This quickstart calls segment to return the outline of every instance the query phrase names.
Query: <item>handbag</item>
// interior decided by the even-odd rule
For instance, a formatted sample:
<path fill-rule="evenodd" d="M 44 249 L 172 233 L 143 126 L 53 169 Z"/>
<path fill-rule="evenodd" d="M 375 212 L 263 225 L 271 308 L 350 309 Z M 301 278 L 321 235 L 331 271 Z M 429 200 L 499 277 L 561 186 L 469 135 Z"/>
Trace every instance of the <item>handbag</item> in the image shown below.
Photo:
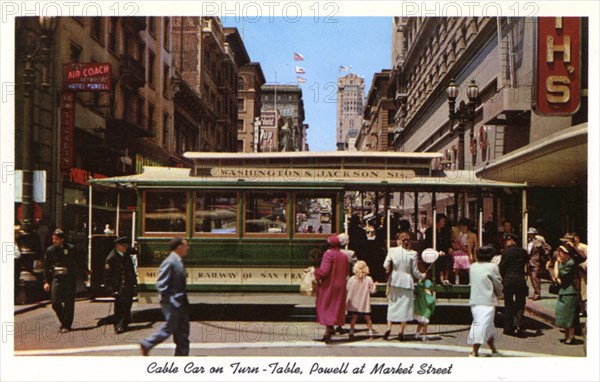
<path fill-rule="evenodd" d="M 305 270 L 300 282 L 300 293 L 307 296 L 315 296 L 318 288 L 318 283 L 315 279 L 314 274 L 314 268 Z"/>
<path fill-rule="evenodd" d="M 549 290 L 548 290 L 550 294 L 559 295 L 560 285 L 556 283 L 553 283 L 549 285 Z"/>

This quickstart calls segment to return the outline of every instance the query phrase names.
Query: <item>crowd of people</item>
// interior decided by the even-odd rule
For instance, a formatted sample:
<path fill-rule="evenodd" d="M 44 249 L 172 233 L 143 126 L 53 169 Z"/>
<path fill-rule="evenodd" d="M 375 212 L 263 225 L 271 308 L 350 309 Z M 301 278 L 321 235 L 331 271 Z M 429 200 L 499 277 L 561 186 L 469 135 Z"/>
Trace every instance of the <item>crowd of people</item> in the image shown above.
<path fill-rule="evenodd" d="M 430 291 L 432 272 L 419 270 L 420 249 L 433 248 L 432 232 L 436 230 L 435 250 L 438 255 L 435 261 L 437 279 L 443 286 L 452 285 L 449 275 L 454 274 L 454 283 L 465 282 L 470 285 L 470 300 L 473 321 L 467 342 L 473 346 L 471 356 L 477 356 L 481 345 L 487 343 L 495 356 L 499 354 L 494 344 L 496 333 L 494 326 L 494 314 L 499 301 L 504 301 L 503 318 L 503 335 L 522 337 L 526 335 L 523 319 L 527 297 L 534 301 L 542 299 L 541 280 L 546 273 L 552 281 L 558 295 L 556 306 L 556 325 L 564 329 L 565 335 L 562 343 L 575 344 L 575 332 L 579 325 L 579 317 L 586 314 L 587 290 L 587 246 L 581 242 L 578 233 L 568 233 L 559 239 L 561 243 L 554 252 L 538 229 L 530 227 L 527 232 L 527 244 L 521 245 L 510 221 L 503 222 L 502 231 L 494 230 L 488 223 L 483 246 L 480 247 L 471 220 L 464 218 L 459 220 L 456 229 L 447 227 L 448 219 L 444 214 L 437 214 L 435 225 L 425 231 L 423 240 L 417 240 L 406 224 L 399 223 L 395 246 L 391 247 L 383 259 L 365 255 L 361 246 L 353 245 L 353 233 L 363 233 L 351 228 L 349 240 L 354 267 L 349 265 L 350 257 L 344 251 L 339 237 L 331 236 L 328 240 L 330 247 L 325 253 L 320 264 L 314 270 L 315 278 L 319 282 L 316 307 L 317 321 L 326 327 L 322 340 L 327 341 L 344 325 L 347 311 L 351 316 L 350 336 L 354 337 L 354 330 L 358 317 L 362 315 L 367 323 L 369 338 L 374 338 L 370 313 L 369 297 L 375 290 L 373 279 L 368 276 L 369 268 L 381 266 L 387 283 L 387 328 L 382 338 L 389 340 L 394 322 L 400 324 L 397 340 L 404 341 L 406 324 L 416 319 L 418 325 L 416 337 L 426 339 L 427 325 L 435 307 L 435 299 Z M 349 266 L 353 269 L 354 276 L 348 279 Z M 528 278 L 534 292 L 529 296 Z M 343 235 L 345 245 L 349 236 Z"/>

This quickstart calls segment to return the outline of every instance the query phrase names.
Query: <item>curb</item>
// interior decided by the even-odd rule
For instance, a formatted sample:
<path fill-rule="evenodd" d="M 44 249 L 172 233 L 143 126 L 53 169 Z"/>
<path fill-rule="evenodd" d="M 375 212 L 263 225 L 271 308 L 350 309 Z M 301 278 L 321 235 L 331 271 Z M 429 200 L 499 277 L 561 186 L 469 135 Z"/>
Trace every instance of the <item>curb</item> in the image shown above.
<path fill-rule="evenodd" d="M 538 307 L 531 306 L 526 304 L 525 309 L 527 312 L 542 319 L 543 320 L 552 325 L 555 326 L 555 317 L 553 313 L 548 312 L 543 309 L 539 309 Z"/>

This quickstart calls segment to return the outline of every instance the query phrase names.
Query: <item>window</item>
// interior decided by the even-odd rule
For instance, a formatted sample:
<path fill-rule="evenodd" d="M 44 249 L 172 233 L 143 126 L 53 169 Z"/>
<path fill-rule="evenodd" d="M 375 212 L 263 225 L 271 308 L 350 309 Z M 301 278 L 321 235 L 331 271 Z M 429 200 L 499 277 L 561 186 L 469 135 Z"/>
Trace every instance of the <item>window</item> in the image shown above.
<path fill-rule="evenodd" d="M 102 45 L 104 44 L 103 37 L 103 23 L 104 19 L 100 17 L 92 17 L 91 20 L 91 34 L 93 38 L 99 41 Z"/>
<path fill-rule="evenodd" d="M 74 43 L 72 41 L 70 44 L 70 61 L 73 62 L 79 62 L 81 57 L 82 48 Z"/>
<path fill-rule="evenodd" d="M 169 191 L 146 191 L 144 194 L 144 233 L 148 234 L 169 233 L 185 233 L 187 222 L 187 195 L 185 192 Z"/>
<path fill-rule="evenodd" d="M 163 67 L 163 96 L 168 99 L 169 97 L 168 85 L 169 83 L 169 66 L 165 65 Z"/>
<path fill-rule="evenodd" d="M 154 88 L 155 82 L 154 77 L 155 79 L 155 64 L 156 56 L 154 52 L 150 50 L 149 49 L 148 62 L 148 66 L 147 64 L 148 72 L 148 84 L 153 88 Z"/>
<path fill-rule="evenodd" d="M 155 17 L 150 16 L 149 18 L 148 16 L 148 30 L 152 36 L 156 36 L 156 21 Z"/>
<path fill-rule="evenodd" d="M 195 233 L 206 234 L 236 234 L 238 225 L 237 221 L 238 205 L 238 198 L 236 192 L 196 192 L 194 208 L 194 221 Z"/>
<path fill-rule="evenodd" d="M 147 130 L 152 133 L 154 134 L 156 130 L 155 127 L 155 120 L 154 116 L 155 112 L 155 106 L 149 103 L 148 106 L 148 117 L 147 119 L 148 123 Z"/>
<path fill-rule="evenodd" d="M 108 45 L 108 49 L 113 52 L 117 52 L 117 22 L 118 24 L 117 18 L 109 18 L 109 22 L 110 24 L 109 28 Z"/>
<path fill-rule="evenodd" d="M 163 44 L 166 50 L 170 49 L 169 43 L 171 39 L 170 38 L 171 33 L 170 18 L 168 17 L 163 17 L 164 22 L 163 35 Z"/>
<path fill-rule="evenodd" d="M 163 115 L 162 138 L 162 145 L 167 146 L 168 146 L 168 130 L 169 118 L 169 114 L 165 113 Z"/>
<path fill-rule="evenodd" d="M 245 99 L 243 98 L 238 98 L 238 111 L 245 111 Z"/>
<path fill-rule="evenodd" d="M 237 128 L 238 132 L 240 132 L 244 131 L 244 119 L 238 119 L 237 122 Z"/>
<path fill-rule="evenodd" d="M 282 234 L 286 232 L 287 220 L 287 210 L 288 198 L 286 193 L 282 192 L 247 192 L 245 220 L 245 233 L 259 233 Z"/>
<path fill-rule="evenodd" d="M 301 234 L 330 234 L 335 231 L 335 195 L 332 194 L 328 195 L 300 194 L 296 195 L 295 210 L 295 217 L 296 233 Z"/>

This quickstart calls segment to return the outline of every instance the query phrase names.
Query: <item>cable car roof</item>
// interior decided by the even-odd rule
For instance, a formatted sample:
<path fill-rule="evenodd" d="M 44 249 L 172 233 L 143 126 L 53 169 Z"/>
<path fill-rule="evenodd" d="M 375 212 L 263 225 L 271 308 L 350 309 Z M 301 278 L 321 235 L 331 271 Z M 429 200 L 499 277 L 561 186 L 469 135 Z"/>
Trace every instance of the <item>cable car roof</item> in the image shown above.
<path fill-rule="evenodd" d="M 227 173 L 220 173 L 216 176 L 208 174 L 202 176 L 192 175 L 192 168 L 154 167 L 145 167 L 142 174 L 88 180 L 90 184 L 100 186 L 130 188 L 184 188 L 245 189 L 276 189 L 319 189 L 374 190 L 435 192 L 475 192 L 479 190 L 495 188 L 523 188 L 527 185 L 523 183 L 500 182 L 476 177 L 474 171 L 436 171 L 429 175 L 423 175 L 379 169 L 339 170 L 335 172 L 325 169 L 310 169 L 311 172 L 288 173 L 288 169 L 273 168 L 259 169 L 249 167 Z M 392 174 L 391 178 L 385 175 Z"/>

